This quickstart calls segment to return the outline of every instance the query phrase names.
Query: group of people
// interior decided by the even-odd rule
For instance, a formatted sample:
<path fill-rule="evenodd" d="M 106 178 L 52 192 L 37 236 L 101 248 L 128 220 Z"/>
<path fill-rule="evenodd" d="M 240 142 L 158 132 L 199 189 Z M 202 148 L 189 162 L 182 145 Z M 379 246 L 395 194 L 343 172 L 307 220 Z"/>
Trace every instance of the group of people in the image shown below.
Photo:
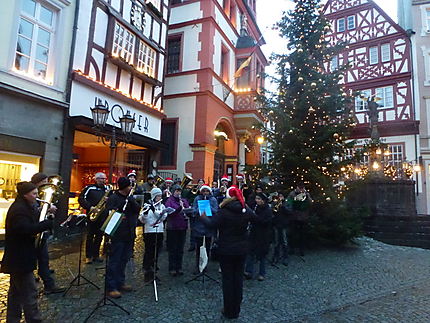
<path fill-rule="evenodd" d="M 272 263 L 288 264 L 288 254 L 296 248 L 303 255 L 303 232 L 312 199 L 302 183 L 285 198 L 285 194 L 279 193 L 269 196 L 259 186 L 252 190 L 247 186 L 243 175 L 237 175 L 237 185 L 232 185 L 228 176 L 224 175 L 219 182 L 215 181 L 209 186 L 202 180 L 189 188 L 180 179 L 165 178 L 162 185 L 156 186 L 154 177 L 149 176 L 143 185 L 138 185 L 136 172 L 132 171 L 126 176 L 118 179 L 116 190 L 110 190 L 106 184 L 107 176 L 103 173 L 96 173 L 94 184 L 86 186 L 79 195 L 79 203 L 92 217 L 87 219 L 87 236 L 85 248 L 86 263 L 103 262 L 101 246 L 103 238 L 107 264 L 106 280 L 107 296 L 117 299 L 134 288 L 126 283 L 125 265 L 134 257 L 134 243 L 138 224 L 142 224 L 144 235 L 143 278 L 147 283 L 157 278 L 158 258 L 162 249 L 165 232 L 168 257 L 168 273 L 174 277 L 183 275 L 183 260 L 187 234 L 190 228 L 190 242 L 189 251 L 195 251 L 195 268 L 193 274 L 199 274 L 200 247 L 204 244 L 209 258 L 218 259 L 220 266 L 224 303 L 222 313 L 225 318 L 232 319 L 239 316 L 242 299 L 243 279 L 252 279 L 255 274 L 259 281 L 265 280 L 267 259 L 272 243 L 273 249 Z M 22 308 L 27 321 L 40 322 L 37 306 L 37 291 L 33 274 L 38 253 L 35 249 L 34 234 L 52 228 L 52 218 L 39 223 L 37 199 L 37 186 L 29 181 L 17 184 L 18 196 L 7 214 L 5 251 L 1 271 L 12 274 L 8 300 L 8 322 L 20 322 Z M 103 231 L 116 215 L 119 221 L 108 235 Z M 200 200 L 209 200 L 210 211 L 201 211 Z M 290 229 L 295 229 L 298 237 L 294 242 L 288 240 Z M 44 289 L 60 289 L 51 281 Z M 26 260 L 16 255 L 27 254 Z M 256 274 L 254 268 L 257 263 Z"/>

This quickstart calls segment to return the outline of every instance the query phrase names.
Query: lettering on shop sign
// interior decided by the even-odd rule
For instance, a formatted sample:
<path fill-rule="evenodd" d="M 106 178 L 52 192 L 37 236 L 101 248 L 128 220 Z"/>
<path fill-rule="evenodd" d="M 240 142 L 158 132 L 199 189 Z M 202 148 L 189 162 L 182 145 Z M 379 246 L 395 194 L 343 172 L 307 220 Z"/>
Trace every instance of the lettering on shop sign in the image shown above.
<path fill-rule="evenodd" d="M 129 110 L 125 111 L 123 107 L 121 105 L 117 104 L 112 105 L 110 109 L 109 109 L 110 105 L 109 105 L 108 101 L 98 97 L 95 97 L 95 105 L 103 106 L 106 108 L 110 110 L 110 116 L 112 120 L 116 123 L 120 124 L 120 118 L 124 116 Z M 136 120 L 136 124 L 135 124 L 140 132 L 143 128 L 143 132 L 148 133 L 150 124 L 149 123 L 149 119 L 143 114 L 133 112 L 132 117 Z"/>

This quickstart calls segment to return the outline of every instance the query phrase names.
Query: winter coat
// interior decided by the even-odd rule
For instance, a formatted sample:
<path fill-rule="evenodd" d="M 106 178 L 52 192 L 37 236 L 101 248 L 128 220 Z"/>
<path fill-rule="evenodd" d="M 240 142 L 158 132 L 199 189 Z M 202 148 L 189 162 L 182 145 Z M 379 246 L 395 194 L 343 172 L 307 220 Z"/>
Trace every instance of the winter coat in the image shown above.
<path fill-rule="evenodd" d="M 268 204 L 265 204 L 261 206 L 257 205 L 255 209 L 256 218 L 251 225 L 251 228 L 249 238 L 251 251 L 259 257 L 265 256 L 269 251 L 271 241 L 272 233 L 272 228 L 271 226 L 273 217 L 273 213 Z"/>
<path fill-rule="evenodd" d="M 87 186 L 82 190 L 82 191 L 79 196 L 78 201 L 81 207 L 85 209 L 87 213 L 91 210 L 89 209 L 93 206 L 96 206 L 103 196 L 105 194 L 106 188 L 103 184 L 103 186 L 99 186 L 96 184 L 92 184 Z"/>
<path fill-rule="evenodd" d="M 111 238 L 111 242 L 125 242 L 134 240 L 136 236 L 135 230 L 136 232 L 137 219 L 140 208 L 139 204 L 136 201 L 132 196 L 128 197 L 123 195 L 119 191 L 115 191 L 108 199 L 106 203 L 106 212 L 109 214 L 110 211 L 114 209 L 121 213 L 125 213 L 117 229 Z M 123 211 L 124 206 L 127 199 L 128 201 L 125 211 Z"/>
<path fill-rule="evenodd" d="M 170 207 L 176 210 L 172 213 L 167 216 L 167 230 L 186 230 L 188 227 L 188 220 L 185 214 L 178 198 L 174 196 L 170 196 L 167 200 L 165 204 L 166 207 Z M 185 208 L 189 208 L 189 202 L 185 199 L 181 198 Z"/>
<path fill-rule="evenodd" d="M 276 202 L 273 206 L 272 204 L 273 218 L 273 226 L 277 228 L 287 228 L 291 215 L 291 209 L 290 211 L 288 207 L 286 201 L 283 201 L 281 205 L 278 207 L 278 211 L 276 213 L 274 209 L 274 208 L 277 203 Z"/>
<path fill-rule="evenodd" d="M 6 221 L 5 247 L 1 267 L 1 272 L 6 273 L 24 273 L 31 272 L 36 269 L 37 257 L 35 243 L 35 238 L 36 234 L 48 230 L 52 228 L 53 220 L 47 220 L 39 222 L 39 211 L 36 205 L 32 206 L 23 197 L 17 197 L 10 207 L 7 213 Z"/>
<path fill-rule="evenodd" d="M 247 255 L 249 247 L 248 242 L 248 233 L 247 229 L 250 222 L 255 220 L 255 213 L 247 207 L 245 213 L 242 212 L 242 206 L 239 201 L 232 199 L 227 199 L 221 204 L 217 215 L 211 217 L 201 218 L 205 224 L 212 228 L 216 228 L 219 230 L 217 254 L 220 255 Z"/>
<path fill-rule="evenodd" d="M 192 226 L 192 230 L 194 231 L 194 235 L 197 237 L 202 237 L 204 236 L 209 237 L 213 237 L 215 234 L 214 230 L 207 227 L 201 220 L 199 216 L 198 201 L 203 200 L 205 199 L 203 195 L 199 195 L 194 199 L 193 206 L 194 212 L 193 214 L 196 218 Z M 212 213 L 212 217 L 216 215 L 218 211 L 218 204 L 216 198 L 211 195 L 209 195 L 207 199 L 209 200 Z"/>
<path fill-rule="evenodd" d="M 295 199 L 297 195 L 301 194 L 298 190 L 294 190 L 288 195 L 287 202 L 287 207 L 291 212 L 291 220 L 294 221 L 303 222 L 307 222 L 308 220 L 310 207 L 312 203 L 312 200 L 310 194 L 306 191 L 305 190 L 306 197 L 304 201 L 296 201 Z"/>
<path fill-rule="evenodd" d="M 144 224 L 144 233 L 160 233 L 164 232 L 164 225 L 163 221 L 165 221 L 167 217 L 167 212 L 161 216 L 163 210 L 166 208 L 161 202 L 154 206 L 152 201 L 144 205 L 145 212 L 139 216 L 139 220 Z"/>

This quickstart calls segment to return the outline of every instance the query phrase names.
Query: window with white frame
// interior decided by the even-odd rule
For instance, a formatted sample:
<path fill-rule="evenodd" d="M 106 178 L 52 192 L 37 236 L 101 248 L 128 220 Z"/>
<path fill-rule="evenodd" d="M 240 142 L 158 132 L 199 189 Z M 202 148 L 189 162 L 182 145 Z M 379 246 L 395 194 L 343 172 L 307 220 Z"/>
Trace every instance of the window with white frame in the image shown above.
<path fill-rule="evenodd" d="M 378 47 L 376 46 L 374 47 L 370 47 L 369 50 L 369 63 L 372 64 L 377 64 L 379 60 L 379 56 Z"/>
<path fill-rule="evenodd" d="M 391 59 L 391 47 L 389 43 L 386 43 L 381 45 L 381 61 L 384 62 L 389 62 Z"/>
<path fill-rule="evenodd" d="M 337 30 L 338 32 L 342 32 L 345 31 L 345 18 L 341 18 L 337 20 Z"/>
<path fill-rule="evenodd" d="M 371 95 L 371 91 L 370 89 L 368 90 L 362 90 L 359 95 L 355 98 L 355 111 L 357 111 L 358 112 L 367 110 L 368 104 L 367 100 Z"/>
<path fill-rule="evenodd" d="M 397 144 L 393 145 L 389 145 L 389 154 L 387 158 L 389 164 L 397 168 L 401 167 L 404 160 L 405 160 L 404 153 L 403 145 L 401 144 Z"/>
<path fill-rule="evenodd" d="M 355 17 L 356 16 L 348 16 L 347 19 L 347 28 L 348 30 L 352 30 L 356 28 Z"/>
<path fill-rule="evenodd" d="M 116 57 L 120 57 L 124 59 L 129 64 L 133 63 L 133 55 L 134 51 L 135 35 L 128 30 L 122 25 L 117 22 L 115 23 L 114 36 L 112 50 L 112 55 Z"/>
<path fill-rule="evenodd" d="M 161 2 L 160 0 L 146 0 L 146 4 L 147 4 L 151 3 L 156 9 L 160 10 Z"/>
<path fill-rule="evenodd" d="M 139 71 L 144 73 L 151 77 L 155 77 L 155 61 L 156 54 L 155 50 L 154 50 L 145 43 L 142 41 L 140 41 L 138 57 L 137 64 L 137 68 Z"/>
<path fill-rule="evenodd" d="M 427 32 L 430 32 L 430 8 L 427 8 L 426 11 L 425 16 L 426 14 L 425 18 L 426 16 L 426 21 L 425 25 L 427 28 Z"/>
<path fill-rule="evenodd" d="M 382 107 L 389 108 L 394 106 L 393 93 L 393 89 L 392 85 L 387 87 L 379 88 L 376 89 L 376 97 L 380 99 L 379 101 L 376 101 L 380 107 Z"/>
<path fill-rule="evenodd" d="M 337 55 L 335 56 L 331 59 L 330 66 L 330 71 L 335 71 L 339 66 L 339 59 Z"/>
<path fill-rule="evenodd" d="M 43 3 L 35 0 L 23 0 L 20 14 L 14 65 L 14 70 L 45 82 L 52 83 L 52 79 L 50 79 L 49 72 L 51 68 L 53 40 L 55 31 L 56 11 L 50 7 Z"/>

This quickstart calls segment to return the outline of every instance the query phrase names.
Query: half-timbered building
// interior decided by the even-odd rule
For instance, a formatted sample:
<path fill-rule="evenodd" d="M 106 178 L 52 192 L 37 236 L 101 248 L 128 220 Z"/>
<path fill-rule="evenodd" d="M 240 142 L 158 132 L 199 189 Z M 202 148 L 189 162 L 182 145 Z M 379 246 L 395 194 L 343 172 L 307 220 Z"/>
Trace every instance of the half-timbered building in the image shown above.
<path fill-rule="evenodd" d="M 262 120 L 254 98 L 263 85 L 263 75 L 267 61 L 260 48 L 264 40 L 256 22 L 256 0 L 201 0 L 197 1 L 175 0 L 171 3 L 171 14 L 169 22 L 168 47 L 168 62 L 167 66 L 165 100 L 166 124 L 163 128 L 163 135 L 170 143 L 168 149 L 163 152 L 161 162 L 161 169 L 180 175 L 185 172 L 190 174 L 196 179 L 201 178 L 206 181 L 217 180 L 225 173 L 234 180 L 235 175 L 246 166 L 260 162 L 260 145 L 258 141 L 259 135 L 253 128 L 254 124 Z"/>
<path fill-rule="evenodd" d="M 353 132 L 353 138 L 358 139 L 357 144 L 362 146 L 363 140 L 370 138 L 368 108 L 366 99 L 377 97 L 379 106 L 378 111 L 379 130 L 381 137 L 389 146 L 389 161 L 393 166 L 400 167 L 404 161 L 417 162 L 418 157 L 417 140 L 419 122 L 413 104 L 412 77 L 411 44 L 407 32 L 397 24 L 372 0 L 329 0 L 324 9 L 324 13 L 331 23 L 331 29 L 327 37 L 330 42 L 334 44 L 341 42 L 347 43 L 346 49 L 339 55 L 332 59 L 329 69 L 335 69 L 342 64 L 349 64 L 350 68 L 345 74 L 342 81 L 346 88 L 359 93 L 355 99 L 354 109 L 357 124 Z"/>
<path fill-rule="evenodd" d="M 73 161 L 71 169 L 71 191 L 78 191 L 86 184 L 91 181 L 94 174 L 99 171 L 109 172 L 110 158 L 114 164 L 112 178 L 113 182 L 120 176 L 125 176 L 131 169 L 136 170 L 139 178 L 144 179 L 149 173 L 153 173 L 157 166 L 161 144 L 161 121 L 164 117 L 162 100 L 166 49 L 167 24 L 169 13 L 168 0 L 92 0 L 81 1 L 77 19 L 75 42 L 73 52 L 72 83 L 71 87 L 69 140 L 72 150 L 67 153 Z M 107 125 L 101 133 L 94 129 L 91 108 L 96 107 L 109 109 Z M 125 140 L 120 129 L 120 119 L 126 115 L 135 119 L 132 136 Z M 100 140 L 100 135 L 112 137 L 114 128 L 116 139 L 122 142 L 126 141 L 128 145 L 118 144 L 113 151 L 105 140 Z"/>

